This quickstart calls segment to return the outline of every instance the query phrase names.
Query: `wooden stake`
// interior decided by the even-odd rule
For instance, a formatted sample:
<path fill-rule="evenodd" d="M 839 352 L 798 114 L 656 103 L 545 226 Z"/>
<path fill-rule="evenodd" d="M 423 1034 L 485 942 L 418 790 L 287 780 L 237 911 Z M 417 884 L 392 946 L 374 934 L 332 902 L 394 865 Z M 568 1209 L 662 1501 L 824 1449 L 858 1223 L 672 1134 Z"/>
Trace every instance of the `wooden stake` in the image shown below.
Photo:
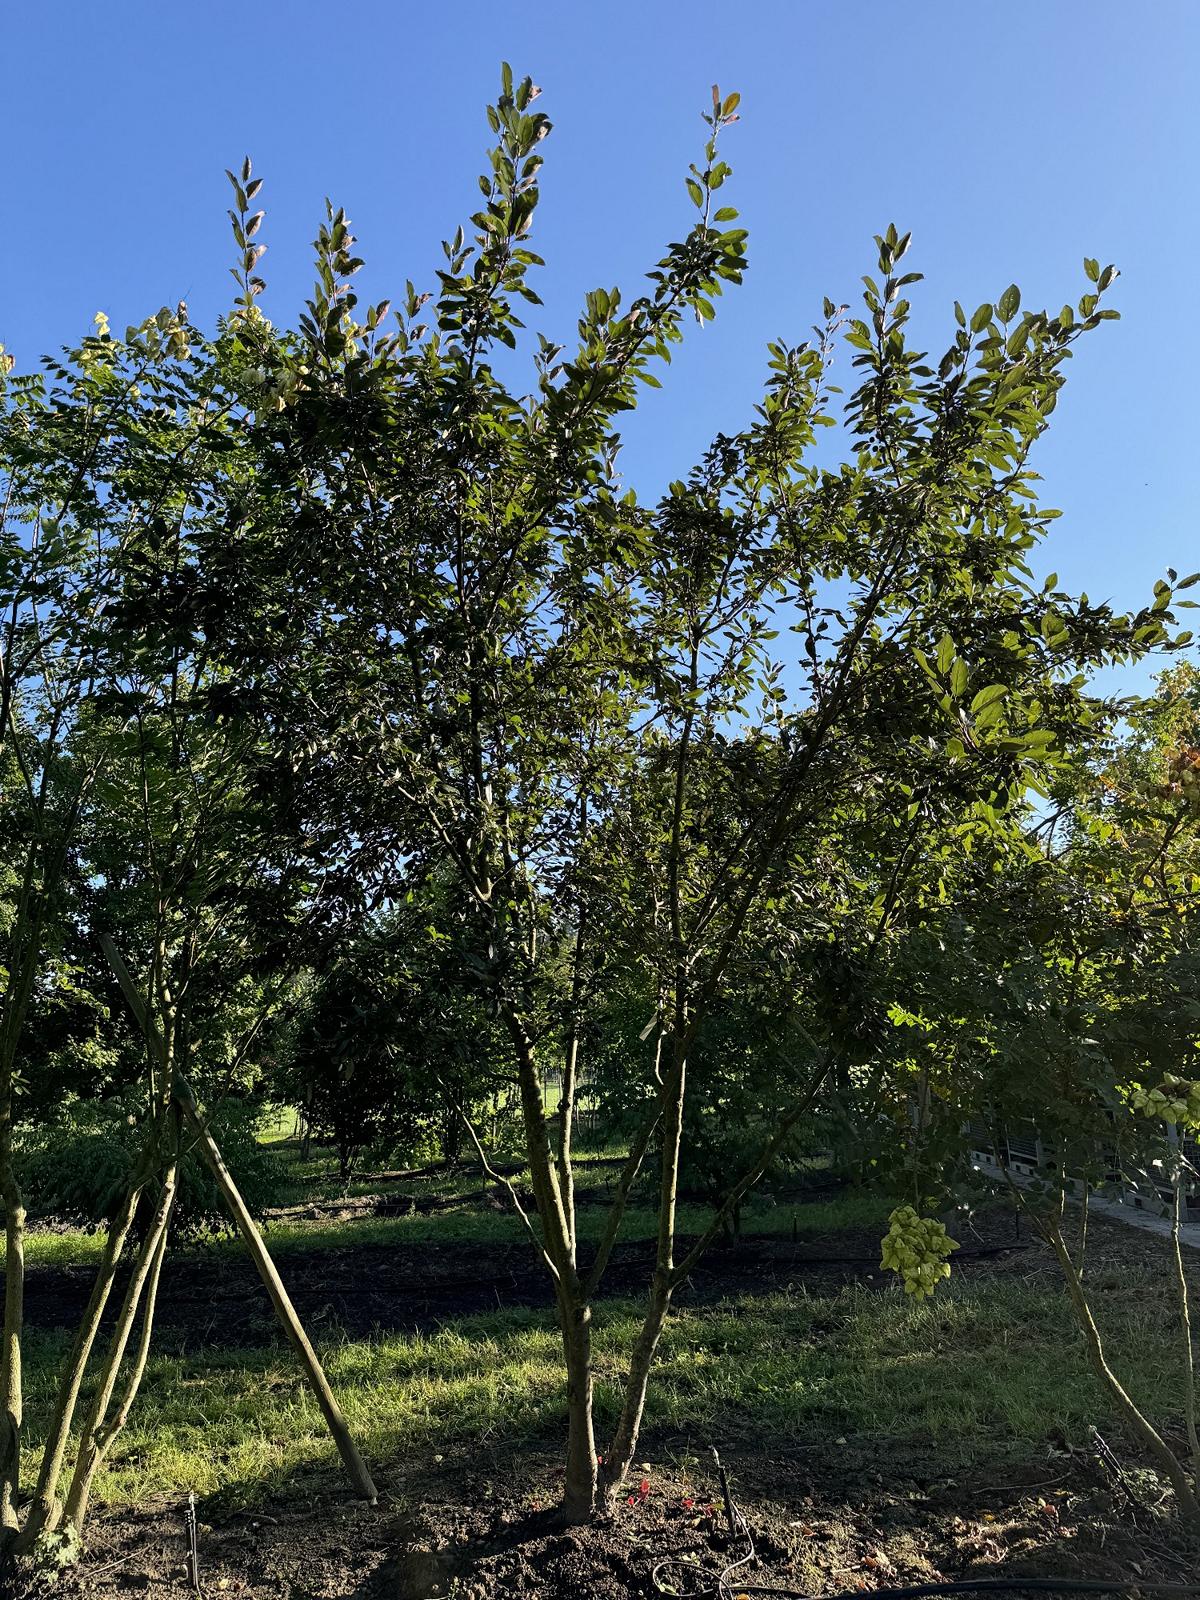
<path fill-rule="evenodd" d="M 362 1498 L 373 1504 L 378 1498 L 376 1486 L 351 1434 L 321 1364 L 275 1266 L 261 1234 L 220 1154 L 219 1148 L 200 1115 L 191 1088 L 177 1073 L 172 1087 L 179 1109 L 195 1134 L 201 1152 L 232 1213 L 240 1233 L 267 1290 L 280 1321 L 299 1358 L 354 1487 Z M 164 1044 L 147 1011 L 142 997 L 109 935 L 101 934 L 99 941 L 136 1019 L 152 1048 L 165 1060 Z"/>

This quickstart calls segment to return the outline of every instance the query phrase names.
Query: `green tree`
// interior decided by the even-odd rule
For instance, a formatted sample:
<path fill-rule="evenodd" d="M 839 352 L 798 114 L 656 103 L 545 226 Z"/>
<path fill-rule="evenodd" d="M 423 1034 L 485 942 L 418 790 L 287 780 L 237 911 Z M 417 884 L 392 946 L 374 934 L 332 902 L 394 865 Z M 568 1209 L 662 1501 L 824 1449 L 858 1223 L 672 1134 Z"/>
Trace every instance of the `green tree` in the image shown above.
<path fill-rule="evenodd" d="M 1074 760 L 1060 765 L 1041 815 L 1030 810 L 1021 847 L 958 858 L 943 900 L 928 907 L 885 979 L 891 988 L 891 1046 L 857 1084 L 860 1121 L 874 1120 L 876 1161 L 906 1176 L 910 1194 L 937 1203 L 979 1191 L 968 1157 L 982 1142 L 1007 1171 L 1009 1132 L 1037 1132 L 1042 1164 L 1032 1178 L 1009 1176 L 1010 1191 L 1056 1254 L 1090 1362 L 1133 1436 L 1172 1484 L 1183 1515 L 1200 1518 L 1196 1473 L 1200 1464 L 1189 1304 L 1179 1236 L 1185 1185 L 1194 1174 L 1185 1140 L 1199 1123 L 1197 976 L 1193 918 L 1200 881 L 1194 760 L 1200 726 L 1195 668 L 1181 665 L 1164 675 L 1158 695 L 1115 705 Z M 1172 1219 L 1174 1282 L 1181 1322 L 1181 1391 L 1191 1459 L 1188 1468 L 1135 1402 L 1109 1361 L 1085 1272 L 1089 1196 L 1134 1190 Z M 1079 1229 L 1067 1225 L 1068 1201 L 1078 1205 Z"/>
<path fill-rule="evenodd" d="M 703 1030 L 788 893 L 829 901 L 820 838 L 889 839 L 869 872 L 840 878 L 843 920 L 876 945 L 895 923 L 908 879 L 958 833 L 1012 833 L 1028 786 L 1094 719 L 1086 671 L 1166 638 L 1171 586 L 1134 618 L 1031 581 L 1027 562 L 1054 515 L 1038 506 L 1029 454 L 1050 420 L 1075 340 L 1115 313 L 1100 305 L 1116 271 L 1088 262 L 1085 294 L 1057 314 L 1021 311 L 1017 287 L 957 318 L 946 353 L 932 361 L 908 343 L 908 237 L 887 229 L 859 318 L 828 302 L 814 344 L 771 346 L 768 390 L 748 427 L 717 439 L 695 470 L 649 508 L 618 481 L 616 424 L 684 331 L 743 270 L 744 235 L 718 194 L 730 172 L 716 146 L 738 103 L 715 93 L 704 154 L 686 182 L 697 217 L 631 302 L 609 289 L 589 295 L 573 354 L 540 338 L 529 394 L 509 387 L 521 302 L 537 304 L 529 240 L 545 133 L 533 86 L 506 73 L 473 236 L 454 236 L 427 326 L 414 291 L 395 331 L 382 335 L 379 307 L 359 319 L 350 282 L 359 264 L 345 215 L 333 211 L 318 240 L 319 282 L 281 380 L 276 418 L 295 535 L 286 550 L 308 605 L 271 673 L 296 710 L 292 738 L 309 804 L 383 880 L 413 858 L 450 864 L 475 910 L 480 956 L 463 968 L 473 986 L 484 980 L 507 1038 L 520 1093 L 543 1258 L 555 1286 L 570 1401 L 564 1510 L 585 1519 L 617 1493 L 634 1452 L 655 1351 L 675 1288 L 837 1070 L 842 1042 L 810 1052 L 767 1117 L 763 1141 L 697 1246 L 678 1257 L 675 1218 L 690 1069 Z M 652 995 L 656 1011 L 631 1097 L 643 1112 L 597 1256 L 578 1250 L 571 1147 L 548 1133 L 544 1068 L 561 1064 L 566 1102 L 573 1100 L 585 1012 L 599 990 L 626 985 Z M 628 1195 L 653 1140 L 659 1166 L 656 1267 L 613 1438 L 598 1469 L 592 1408 L 591 1307 Z M 835 469 L 811 459 L 816 429 L 831 422 L 831 365 L 845 347 L 858 380 L 841 416 L 847 459 Z M 625 979 L 608 955 L 624 949 Z"/>

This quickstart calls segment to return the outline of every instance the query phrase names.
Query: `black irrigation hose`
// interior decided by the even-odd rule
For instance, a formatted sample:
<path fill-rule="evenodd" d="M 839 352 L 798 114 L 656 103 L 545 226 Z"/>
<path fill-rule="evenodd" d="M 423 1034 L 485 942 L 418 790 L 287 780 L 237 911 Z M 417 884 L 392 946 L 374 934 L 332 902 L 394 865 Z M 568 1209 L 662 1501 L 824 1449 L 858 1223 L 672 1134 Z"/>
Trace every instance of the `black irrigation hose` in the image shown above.
<path fill-rule="evenodd" d="M 1123 1582 L 1014 1576 L 1010 1578 L 960 1580 L 909 1586 L 854 1590 L 813 1597 L 808 1590 L 728 1581 L 733 1568 L 727 1568 L 714 1586 L 690 1592 L 686 1600 L 703 1600 L 706 1596 L 749 1595 L 774 1596 L 779 1600 L 864 1600 L 864 1594 L 871 1600 L 922 1600 L 927 1597 L 975 1593 L 1018 1593 L 1023 1591 L 1123 1595 L 1139 1593 L 1189 1596 L 1200 1595 L 1200 1584 L 1171 1583 L 1136 1579 Z M 654 1573 L 655 1586 L 663 1594 L 673 1593 L 657 1584 L 657 1566 Z M 663 1562 L 660 1567 L 676 1563 Z"/>
<path fill-rule="evenodd" d="M 1155 1594 L 1200 1595 L 1200 1584 L 1171 1583 L 1135 1579 L 1123 1582 L 1095 1580 L 1060 1579 L 1014 1575 L 1010 1578 L 976 1579 L 857 1591 L 846 1591 L 822 1597 L 818 1600 L 863 1600 L 864 1592 L 873 1600 L 920 1600 L 925 1597 L 959 1594 L 1032 1591 L 1058 1593 L 1129 1594 L 1140 1592 Z M 813 1600 L 808 1591 L 751 1584 L 738 1584 L 738 1593 L 778 1596 L 782 1600 Z"/>

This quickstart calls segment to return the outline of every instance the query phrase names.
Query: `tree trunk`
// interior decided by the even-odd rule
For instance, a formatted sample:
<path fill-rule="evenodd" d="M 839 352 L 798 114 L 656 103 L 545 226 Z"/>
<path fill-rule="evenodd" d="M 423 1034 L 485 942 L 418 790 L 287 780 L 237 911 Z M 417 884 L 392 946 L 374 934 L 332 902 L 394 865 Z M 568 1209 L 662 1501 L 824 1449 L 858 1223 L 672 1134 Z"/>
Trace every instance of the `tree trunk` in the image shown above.
<path fill-rule="evenodd" d="M 97 1388 L 82 1428 L 78 1454 L 65 1505 L 65 1517 L 78 1535 L 82 1534 L 94 1478 L 132 1406 L 148 1356 L 157 1286 L 176 1196 L 176 1172 L 173 1164 L 164 1175 L 162 1190 L 130 1277 L 105 1361 L 97 1381 Z M 108 1421 L 108 1412 L 126 1350 L 143 1298 L 147 1294 L 142 1336 L 131 1382 L 112 1425 Z"/>
<path fill-rule="evenodd" d="M 197 1138 L 200 1153 L 213 1174 L 270 1297 L 279 1318 L 299 1358 L 346 1469 L 359 1495 L 374 1505 L 378 1492 L 329 1384 L 323 1368 L 299 1318 L 262 1237 L 198 1110 L 190 1089 L 180 1080 L 175 1088 L 183 1114 Z"/>
<path fill-rule="evenodd" d="M 604 1499 L 606 1506 L 611 1507 L 617 1499 L 636 1451 L 651 1371 L 658 1344 L 670 1308 L 671 1288 L 669 1275 L 656 1270 L 649 1306 L 635 1344 L 626 1378 L 625 1394 L 616 1432 L 604 1463 Z"/>
<path fill-rule="evenodd" d="M 89 1301 L 62 1371 L 33 1503 L 17 1543 L 20 1550 L 30 1549 L 43 1530 L 55 1530 L 62 1514 L 57 1492 L 83 1378 L 115 1278 L 119 1262 L 148 1175 L 144 1161 L 134 1176 L 117 1217 L 112 1221 Z"/>
<path fill-rule="evenodd" d="M 1185 1205 L 1185 1171 L 1182 1150 L 1177 1148 L 1174 1184 L 1171 1241 L 1181 1325 L 1182 1351 L 1184 1367 L 1184 1413 L 1194 1485 L 1200 1492 L 1200 1437 L 1197 1430 L 1197 1411 L 1195 1365 L 1192 1336 L 1189 1287 L 1180 1243 Z"/>
<path fill-rule="evenodd" d="M 613 1442 L 605 1461 L 604 1496 L 610 1506 L 622 1486 L 637 1447 L 651 1368 L 670 1307 L 675 1275 L 674 1253 L 679 1170 L 687 1069 L 685 1018 L 682 1013 L 677 1017 L 673 1063 L 664 1103 L 656 1266 L 646 1315 L 636 1341 L 627 1375 L 624 1401 Z"/>
<path fill-rule="evenodd" d="M 445 1115 L 441 1143 L 443 1160 L 452 1167 L 458 1163 L 461 1151 L 461 1119 L 456 1106 L 449 1108 Z"/>
<path fill-rule="evenodd" d="M 278 1316 L 300 1360 L 341 1457 L 358 1493 L 374 1505 L 378 1493 L 334 1396 L 322 1366 L 289 1297 L 263 1239 L 197 1107 L 191 1089 L 183 1078 L 177 1076 L 172 1085 L 175 1103 L 192 1130 L 202 1156 L 213 1175 L 263 1281 Z M 100 943 L 153 1055 L 168 1068 L 170 1060 L 167 1045 L 152 1020 L 116 946 L 108 935 L 101 935 Z"/>
<path fill-rule="evenodd" d="M 566 1473 L 562 1511 L 568 1523 L 586 1522 L 595 1513 L 598 1475 L 593 1416 L 593 1382 L 591 1358 L 591 1311 L 589 1297 L 577 1274 L 573 1215 L 567 1211 L 547 1136 L 542 1085 L 532 1042 L 519 1016 L 510 1011 L 506 1018 L 517 1059 L 522 1108 L 532 1183 L 540 1220 L 545 1252 L 555 1277 L 566 1368 L 569 1427 Z"/>
<path fill-rule="evenodd" d="M 583 1523 L 591 1519 L 597 1506 L 598 1472 L 593 1413 L 593 1375 L 591 1345 L 591 1307 L 581 1300 L 570 1306 L 559 1298 L 567 1379 L 568 1437 L 563 1506 L 564 1517 L 569 1524 Z"/>
<path fill-rule="evenodd" d="M 0 1134 L 0 1188 L 5 1210 L 5 1286 L 2 1346 L 0 1350 L 0 1551 L 14 1537 L 19 1527 L 17 1509 L 21 1464 L 21 1435 L 23 1416 L 22 1345 L 23 1323 L 25 1207 L 13 1165 L 10 1115 L 5 1115 Z"/>

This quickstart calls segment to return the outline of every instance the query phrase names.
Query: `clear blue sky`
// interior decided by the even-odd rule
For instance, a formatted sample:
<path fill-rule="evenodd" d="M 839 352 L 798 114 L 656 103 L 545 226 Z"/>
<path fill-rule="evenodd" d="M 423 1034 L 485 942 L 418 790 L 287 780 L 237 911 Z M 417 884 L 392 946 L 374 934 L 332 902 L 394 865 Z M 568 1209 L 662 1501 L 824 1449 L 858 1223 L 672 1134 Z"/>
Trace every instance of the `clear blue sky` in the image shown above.
<path fill-rule="evenodd" d="M 740 426 L 759 391 L 769 337 L 803 338 L 825 295 L 849 301 L 872 264 L 872 235 L 891 221 L 913 232 L 912 265 L 928 275 L 917 293 L 917 332 L 941 349 L 954 297 L 972 306 L 1017 280 L 1028 306 L 1079 298 L 1085 253 L 1123 270 L 1112 301 L 1124 315 L 1085 342 L 1040 458 L 1048 500 L 1066 511 L 1044 561 L 1069 585 L 1135 605 L 1165 566 L 1200 567 L 1197 519 L 1200 323 L 1192 306 L 1200 248 L 1198 197 L 1199 0 L 919 0 L 743 0 L 733 3 L 447 3 L 182 0 L 39 0 L 0 21 L 9 227 L 0 263 L 0 337 L 22 365 L 87 331 L 100 308 L 120 327 L 182 296 L 207 323 L 232 293 L 225 169 L 250 151 L 264 183 L 267 315 L 288 321 L 309 284 L 308 251 L 326 193 L 348 209 L 367 261 L 362 288 L 373 297 L 431 283 L 441 241 L 471 209 L 501 58 L 535 77 L 552 120 L 539 228 L 545 332 L 569 336 L 579 298 L 590 286 L 631 283 L 690 221 L 681 178 L 703 139 L 699 116 L 714 81 L 744 98 L 724 151 L 736 170 L 729 192 L 751 232 L 751 269 L 627 429 L 626 472 L 646 492 L 684 471 L 715 430 Z"/>

